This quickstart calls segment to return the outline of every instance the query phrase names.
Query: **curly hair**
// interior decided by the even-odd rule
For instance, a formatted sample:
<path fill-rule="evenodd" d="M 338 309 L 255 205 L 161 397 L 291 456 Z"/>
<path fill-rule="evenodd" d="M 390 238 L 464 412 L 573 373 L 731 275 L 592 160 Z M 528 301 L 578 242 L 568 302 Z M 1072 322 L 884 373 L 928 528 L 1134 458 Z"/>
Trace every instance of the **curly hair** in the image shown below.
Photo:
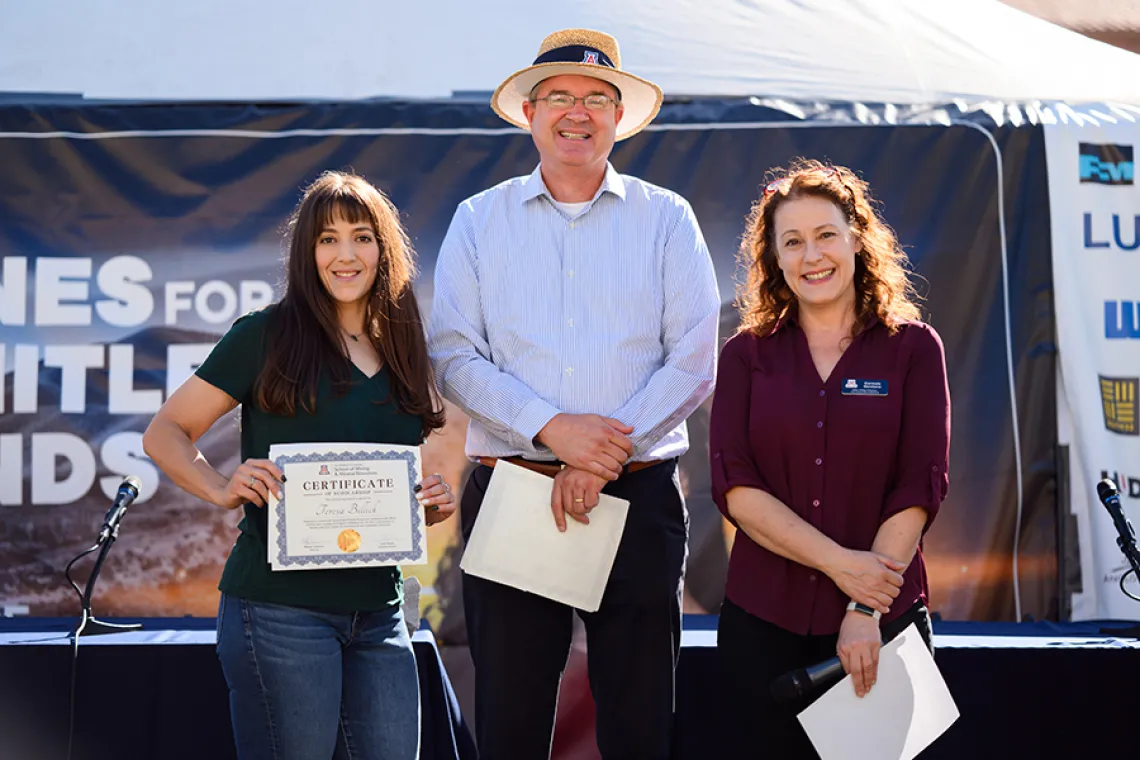
<path fill-rule="evenodd" d="M 854 274 L 855 308 L 854 335 L 864 328 L 872 317 L 878 317 L 893 335 L 901 322 L 919 318 L 918 296 L 910 280 L 909 263 L 893 231 L 877 212 L 867 184 L 847 168 L 825 164 L 816 160 L 798 159 L 787 169 L 774 169 L 775 179 L 767 185 L 747 217 L 739 258 L 747 271 L 747 278 L 739 292 L 737 304 L 742 313 L 741 331 L 763 336 L 769 335 L 784 316 L 794 312 L 796 299 L 779 266 L 775 235 L 775 212 L 784 201 L 807 197 L 817 197 L 829 200 L 841 210 L 863 248 L 856 257 Z"/>

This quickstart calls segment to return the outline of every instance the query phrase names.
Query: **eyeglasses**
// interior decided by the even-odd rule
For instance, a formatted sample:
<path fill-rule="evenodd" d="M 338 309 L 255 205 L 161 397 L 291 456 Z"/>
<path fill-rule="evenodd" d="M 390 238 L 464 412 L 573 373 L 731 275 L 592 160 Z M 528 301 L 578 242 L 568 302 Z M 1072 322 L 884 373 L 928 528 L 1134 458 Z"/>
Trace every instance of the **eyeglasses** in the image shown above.
<path fill-rule="evenodd" d="M 763 197 L 767 198 L 774 194 L 778 191 L 785 192 L 789 189 L 792 182 L 792 177 L 783 177 L 769 183 L 763 190 Z M 838 172 L 834 167 L 826 166 L 812 171 L 814 171 L 820 174 L 824 177 L 838 177 Z M 844 185 L 845 190 L 847 185 Z"/>
<path fill-rule="evenodd" d="M 611 103 L 616 105 L 619 101 L 605 94 L 593 94 L 578 98 L 563 92 L 554 92 L 543 98 L 534 98 L 533 101 L 544 101 L 551 110 L 562 111 L 572 109 L 578 101 L 581 101 L 587 110 L 598 111 L 607 109 Z"/>

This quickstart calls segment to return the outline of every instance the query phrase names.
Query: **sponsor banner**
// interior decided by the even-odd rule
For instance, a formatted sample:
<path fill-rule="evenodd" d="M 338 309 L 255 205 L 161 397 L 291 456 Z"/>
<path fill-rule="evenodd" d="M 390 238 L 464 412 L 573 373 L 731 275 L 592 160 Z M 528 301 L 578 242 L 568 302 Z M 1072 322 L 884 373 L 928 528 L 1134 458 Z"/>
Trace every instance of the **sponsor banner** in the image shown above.
<path fill-rule="evenodd" d="M 1118 582 L 1129 566 L 1116 543 L 1117 534 L 1109 515 L 1096 497 L 1095 482 L 1110 477 L 1120 488 L 1125 512 L 1134 525 L 1140 526 L 1140 430 L 1136 406 L 1140 376 L 1140 188 L 1134 184 L 1134 152 L 1140 141 L 1140 124 L 1125 123 L 1094 125 L 1056 124 L 1045 127 L 1052 232 L 1055 304 L 1059 357 L 1058 405 L 1060 416 L 1059 442 L 1070 446 L 1071 510 L 1077 521 L 1083 588 L 1072 596 L 1072 619 L 1140 619 L 1140 604 L 1122 595 Z M 1134 594 L 1139 585 L 1131 579 Z"/>

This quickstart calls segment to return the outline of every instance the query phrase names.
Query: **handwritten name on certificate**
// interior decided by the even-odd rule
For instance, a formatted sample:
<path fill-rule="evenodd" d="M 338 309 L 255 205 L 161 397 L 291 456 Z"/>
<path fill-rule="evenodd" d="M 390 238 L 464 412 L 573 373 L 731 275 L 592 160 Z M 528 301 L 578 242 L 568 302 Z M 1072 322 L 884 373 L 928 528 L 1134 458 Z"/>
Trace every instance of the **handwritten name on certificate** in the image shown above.
<path fill-rule="evenodd" d="M 270 447 L 269 457 L 285 474 L 283 497 L 279 502 L 271 493 L 268 506 L 268 546 L 270 565 L 274 571 L 426 564 L 427 560 L 426 527 L 423 510 L 412 490 L 421 472 L 419 447 L 352 443 L 326 444 L 283 444 Z"/>

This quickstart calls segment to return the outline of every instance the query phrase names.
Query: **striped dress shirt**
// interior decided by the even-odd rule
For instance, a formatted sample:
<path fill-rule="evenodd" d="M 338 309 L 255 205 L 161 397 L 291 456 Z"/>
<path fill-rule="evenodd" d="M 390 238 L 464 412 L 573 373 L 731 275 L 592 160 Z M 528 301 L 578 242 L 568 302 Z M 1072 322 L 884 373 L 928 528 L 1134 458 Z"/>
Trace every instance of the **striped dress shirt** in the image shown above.
<path fill-rule="evenodd" d="M 466 455 L 552 460 L 554 454 L 533 439 L 557 413 L 593 413 L 616 418 L 632 427 L 635 462 L 677 457 L 689 448 L 685 420 L 713 390 L 720 300 L 710 256 L 692 209 L 681 196 L 607 167 L 603 183 L 590 203 L 572 219 L 557 208 L 537 168 L 528 176 L 511 179 L 464 201 L 456 211 L 438 257 L 429 333 L 430 356 L 443 394 L 471 417 L 466 440 Z"/>

